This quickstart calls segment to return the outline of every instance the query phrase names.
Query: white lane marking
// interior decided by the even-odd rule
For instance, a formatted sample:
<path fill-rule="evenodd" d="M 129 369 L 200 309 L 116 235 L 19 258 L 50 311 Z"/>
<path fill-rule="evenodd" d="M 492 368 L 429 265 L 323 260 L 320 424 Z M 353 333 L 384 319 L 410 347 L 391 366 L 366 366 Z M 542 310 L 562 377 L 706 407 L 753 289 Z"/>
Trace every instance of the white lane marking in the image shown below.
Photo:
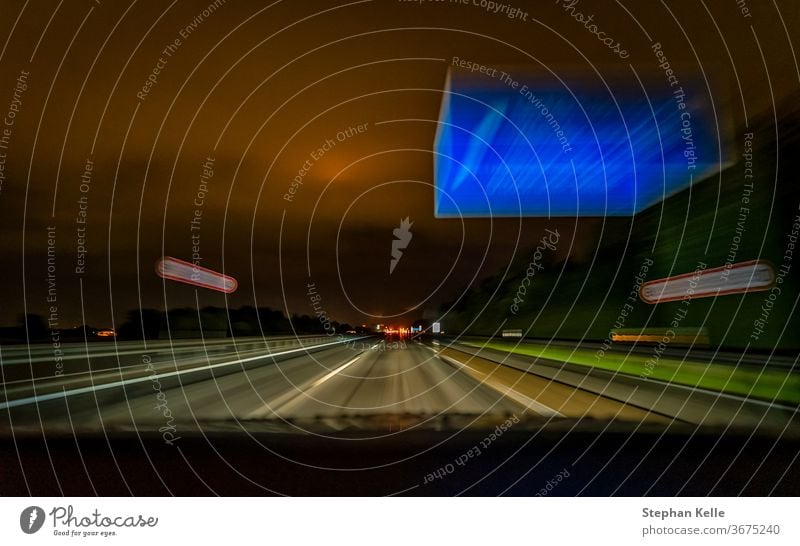
<path fill-rule="evenodd" d="M 261 419 L 268 415 L 273 414 L 277 415 L 278 411 L 284 411 L 301 401 L 307 398 L 306 393 L 310 390 L 322 384 L 356 362 L 363 355 L 363 351 L 347 362 L 332 370 L 322 377 L 299 386 L 294 386 L 288 391 L 280 395 L 264 406 L 253 411 L 246 415 L 244 419 Z"/>
<path fill-rule="evenodd" d="M 566 417 L 562 413 L 531 398 L 508 387 L 497 384 L 492 384 L 491 379 L 484 374 L 457 360 L 450 357 L 441 355 L 440 351 L 436 353 L 439 358 L 461 368 L 467 368 L 487 378 L 480 383 L 486 385 L 540 415 L 546 417 Z"/>
<path fill-rule="evenodd" d="M 308 346 L 276 353 L 270 353 L 258 356 L 230 361 L 204 366 L 170 372 L 166 372 L 91 386 L 23 398 L 0 403 L 0 410 L 27 405 L 103 390 L 145 382 L 170 377 L 239 364 L 251 361 L 301 352 L 306 350 L 347 343 L 343 341 L 336 341 L 330 343 Z"/>
<path fill-rule="evenodd" d="M 353 364 L 361 357 L 361 353 L 348 362 L 333 370 L 321 378 L 320 378 L 313 383 L 310 388 L 315 388 L 324 383 L 334 376 Z"/>

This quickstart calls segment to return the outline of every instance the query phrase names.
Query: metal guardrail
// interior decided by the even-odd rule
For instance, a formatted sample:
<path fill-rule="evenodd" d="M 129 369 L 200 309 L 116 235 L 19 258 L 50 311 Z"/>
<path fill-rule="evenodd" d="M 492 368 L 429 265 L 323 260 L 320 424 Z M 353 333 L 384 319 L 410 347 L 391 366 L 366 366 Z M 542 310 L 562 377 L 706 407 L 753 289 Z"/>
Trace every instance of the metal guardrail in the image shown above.
<path fill-rule="evenodd" d="M 153 360 L 154 351 L 140 349 L 136 358 L 125 365 L 102 369 L 91 368 L 70 374 L 23 378 L 15 381 L 10 381 L 6 377 L 0 391 L 0 409 L 43 401 L 60 399 L 62 393 L 77 391 L 102 391 L 114 398 L 114 388 L 147 388 L 148 381 L 158 379 L 165 388 L 185 384 L 264 365 L 272 356 L 283 359 L 303 354 L 303 349 L 314 351 L 345 344 L 352 340 L 364 339 L 362 337 L 315 336 L 296 340 L 294 346 L 265 353 L 261 347 L 250 351 L 225 352 L 214 355 L 208 354 L 201 344 L 195 346 L 195 357 L 181 360 L 168 358 L 160 361 Z M 4 368 L 0 367 L 0 371 L 7 372 Z M 199 351 L 204 351 L 198 359 Z"/>
<path fill-rule="evenodd" d="M 120 369 L 138 365 L 144 353 L 154 362 L 173 362 L 198 357 L 216 358 L 228 354 L 251 354 L 257 351 L 273 352 L 288 348 L 312 345 L 332 341 L 337 338 L 317 335 L 308 336 L 265 338 L 261 337 L 235 338 L 208 340 L 182 340 L 178 342 L 163 340 L 149 342 L 133 341 L 116 343 L 96 342 L 61 345 L 58 349 L 49 344 L 29 353 L 27 347 L 18 345 L 14 351 L 4 347 L 0 353 L 0 379 L 4 383 L 47 377 L 66 376 L 81 373 Z"/>

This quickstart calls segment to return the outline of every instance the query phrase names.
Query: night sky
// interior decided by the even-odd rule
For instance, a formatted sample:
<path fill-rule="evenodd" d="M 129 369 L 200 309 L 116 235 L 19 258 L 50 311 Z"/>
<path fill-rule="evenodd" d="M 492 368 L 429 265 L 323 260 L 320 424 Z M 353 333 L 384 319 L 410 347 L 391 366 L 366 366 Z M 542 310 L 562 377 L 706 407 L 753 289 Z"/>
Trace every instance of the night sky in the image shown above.
<path fill-rule="evenodd" d="M 79 0 L 64 3 L 4 0 L 0 6 L 0 117 L 5 117 L 0 197 L 2 324 L 13 324 L 22 311 L 44 314 L 55 303 L 64 327 L 77 324 L 110 325 L 134 307 L 269 305 L 290 314 L 311 313 L 306 284 L 313 281 L 329 316 L 352 323 L 412 320 L 431 312 L 473 282 L 494 273 L 537 242 L 546 228 L 558 228 L 565 242 L 558 254 L 581 264 L 594 252 L 603 219 L 435 219 L 433 212 L 433 144 L 446 74 L 454 57 L 491 65 L 522 65 L 579 68 L 590 72 L 656 64 L 650 41 L 659 41 L 672 61 L 728 82 L 730 99 L 719 97 L 718 105 L 736 128 L 785 99 L 798 85 L 797 61 L 786 38 L 800 29 L 800 10 L 796 2 L 747 2 L 753 14 L 742 13 L 735 1 L 581 2 L 575 4 L 630 54 L 623 60 L 555 1 L 513 2 L 525 14 L 512 18 L 469 3 L 381 1 L 343 2 L 279 2 L 264 8 L 253 2 L 122 2 Z M 153 265 L 163 254 L 191 261 L 194 250 L 205 266 L 236 277 L 240 288 L 230 296 L 161 280 Z M 408 216 L 413 238 L 390 276 L 392 232 Z M 48 246 L 56 254 L 51 266 L 48 286 Z M 48 288 L 54 288 L 55 302 L 48 303 Z M 289 194 L 295 176 L 303 181 Z"/>

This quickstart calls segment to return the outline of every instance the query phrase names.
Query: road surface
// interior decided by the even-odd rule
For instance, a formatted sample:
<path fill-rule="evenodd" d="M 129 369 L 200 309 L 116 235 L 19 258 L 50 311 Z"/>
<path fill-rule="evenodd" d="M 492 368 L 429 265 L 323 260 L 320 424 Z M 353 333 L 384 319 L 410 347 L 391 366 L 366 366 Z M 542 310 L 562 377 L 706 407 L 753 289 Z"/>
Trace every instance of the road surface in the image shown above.
<path fill-rule="evenodd" d="M 677 386 L 561 365 L 543 363 L 463 346 L 415 342 L 386 343 L 374 337 L 352 341 L 320 337 L 302 341 L 276 341 L 269 345 L 217 342 L 204 346 L 195 342 L 182 342 L 179 352 L 167 345 L 145 347 L 131 342 L 116 357 L 110 344 L 71 347 L 67 352 L 66 373 L 58 376 L 39 371 L 31 377 L 6 380 L 0 406 L 0 426 L 69 430 L 116 428 L 155 429 L 174 427 L 176 423 L 241 422 L 276 420 L 287 422 L 392 415 L 439 416 L 443 414 L 539 416 L 543 419 L 568 418 L 612 419 L 667 424 L 671 422 L 714 425 L 739 424 L 747 426 L 795 427 L 794 409 L 681 388 Z M 4 359 L 4 375 L 20 376 L 25 368 L 47 369 L 53 358 L 38 354 L 28 358 L 34 365 L 25 365 L 25 352 Z"/>

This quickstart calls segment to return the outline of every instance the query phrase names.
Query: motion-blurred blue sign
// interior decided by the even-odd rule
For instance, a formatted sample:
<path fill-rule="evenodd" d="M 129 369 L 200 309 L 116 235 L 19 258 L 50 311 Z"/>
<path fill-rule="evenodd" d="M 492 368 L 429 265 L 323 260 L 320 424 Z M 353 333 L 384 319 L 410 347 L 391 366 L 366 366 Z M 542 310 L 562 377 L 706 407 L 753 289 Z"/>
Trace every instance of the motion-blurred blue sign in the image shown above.
<path fill-rule="evenodd" d="M 659 202 L 720 168 L 727 160 L 719 121 L 704 80 L 674 71 L 664 72 L 655 64 L 646 81 L 631 72 L 614 78 L 589 77 L 541 71 L 535 74 L 510 68 L 449 69 L 435 142 L 435 213 L 437 217 L 479 216 L 630 216 Z"/>

